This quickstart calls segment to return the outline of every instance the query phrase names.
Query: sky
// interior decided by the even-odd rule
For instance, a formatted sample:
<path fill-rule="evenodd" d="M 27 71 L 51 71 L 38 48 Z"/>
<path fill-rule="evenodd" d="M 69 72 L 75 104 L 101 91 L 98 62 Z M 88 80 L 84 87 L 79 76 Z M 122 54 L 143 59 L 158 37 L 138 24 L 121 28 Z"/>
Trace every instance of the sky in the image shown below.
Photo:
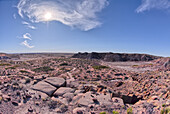
<path fill-rule="evenodd" d="M 65 52 L 69 53 L 84 52 L 109 52 L 132 53 L 144 53 L 162 56 L 166 56 L 170 57 L 170 0 L 0 0 L 0 52 L 11 53 L 21 53 L 44 52 Z"/>

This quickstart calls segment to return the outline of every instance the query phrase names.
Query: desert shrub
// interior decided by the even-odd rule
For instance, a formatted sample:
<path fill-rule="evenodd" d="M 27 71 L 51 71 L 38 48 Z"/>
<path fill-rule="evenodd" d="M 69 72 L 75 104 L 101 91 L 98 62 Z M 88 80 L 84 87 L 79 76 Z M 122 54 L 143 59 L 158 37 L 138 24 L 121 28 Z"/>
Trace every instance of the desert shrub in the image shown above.
<path fill-rule="evenodd" d="M 165 107 L 167 105 L 163 104 L 162 103 L 162 107 Z"/>
<path fill-rule="evenodd" d="M 131 67 L 138 67 L 138 65 L 134 65 Z"/>
<path fill-rule="evenodd" d="M 117 111 L 113 111 L 113 114 L 119 114 L 119 112 Z"/>
<path fill-rule="evenodd" d="M 43 66 L 45 67 L 40 67 L 32 70 L 36 72 L 42 72 L 40 71 L 46 72 L 55 70 L 53 69 L 48 66 Z"/>
<path fill-rule="evenodd" d="M 170 108 L 168 107 L 166 109 L 164 108 L 161 110 L 160 114 L 169 114 L 170 112 Z"/>
<path fill-rule="evenodd" d="M 170 112 L 170 108 L 169 107 L 165 109 L 165 114 L 169 114 Z"/>
<path fill-rule="evenodd" d="M 21 73 L 29 73 L 29 72 L 24 70 L 20 70 Z"/>
<path fill-rule="evenodd" d="M 106 112 L 101 112 L 98 114 L 106 114 Z"/>
<path fill-rule="evenodd" d="M 7 63 L 4 63 L 0 64 L 0 66 L 10 66 L 12 65 Z"/>
<path fill-rule="evenodd" d="M 6 70 L 9 69 L 17 69 L 15 68 L 19 67 L 19 65 L 15 65 L 11 67 L 5 68 Z"/>
<path fill-rule="evenodd" d="M 132 107 L 129 107 L 127 110 L 127 114 L 133 114 L 133 110 Z"/>
<path fill-rule="evenodd" d="M 103 65 L 99 66 L 93 66 L 93 68 L 98 70 L 103 69 L 110 68 L 106 66 L 101 66 Z"/>
<path fill-rule="evenodd" d="M 84 79 L 87 79 L 87 76 L 84 76 Z"/>
<path fill-rule="evenodd" d="M 67 63 L 61 63 L 60 66 L 67 66 L 69 64 Z"/>
<path fill-rule="evenodd" d="M 26 78 L 25 81 L 25 83 L 30 83 L 31 79 L 30 81 L 30 78 Z"/>

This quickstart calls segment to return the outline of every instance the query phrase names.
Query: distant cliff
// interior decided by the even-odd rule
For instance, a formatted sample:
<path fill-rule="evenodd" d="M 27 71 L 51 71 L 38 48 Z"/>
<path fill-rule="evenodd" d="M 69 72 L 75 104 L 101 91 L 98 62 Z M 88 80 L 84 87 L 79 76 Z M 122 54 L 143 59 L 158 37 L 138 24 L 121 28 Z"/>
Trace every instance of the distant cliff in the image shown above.
<path fill-rule="evenodd" d="M 11 58 L 15 59 L 19 59 L 20 58 L 19 55 L 15 54 L 12 54 L 0 53 L 0 60 L 3 59 L 13 59 Z"/>
<path fill-rule="evenodd" d="M 149 61 L 160 58 L 161 57 L 145 54 L 135 54 L 119 53 L 100 53 L 94 52 L 90 53 L 84 52 L 86 53 L 79 53 L 81 52 L 78 53 L 73 55 L 72 58 L 76 58 L 89 59 L 95 59 L 102 60 L 110 62 L 123 61 L 121 62 L 130 61 Z"/>

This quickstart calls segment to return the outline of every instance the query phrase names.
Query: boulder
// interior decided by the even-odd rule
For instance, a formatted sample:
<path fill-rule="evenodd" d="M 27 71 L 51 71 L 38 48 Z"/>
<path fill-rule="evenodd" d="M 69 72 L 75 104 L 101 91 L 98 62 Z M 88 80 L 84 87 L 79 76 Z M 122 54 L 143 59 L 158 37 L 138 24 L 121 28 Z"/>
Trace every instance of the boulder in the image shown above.
<path fill-rule="evenodd" d="M 113 97 L 112 100 L 114 104 L 118 104 L 122 106 L 124 106 L 123 100 L 122 99 L 117 97 Z"/>
<path fill-rule="evenodd" d="M 61 87 L 62 87 L 66 86 L 66 82 L 65 79 L 56 77 L 48 77 L 50 78 L 46 78 L 45 81 L 46 82 L 58 88 Z"/>
<path fill-rule="evenodd" d="M 45 93 L 50 96 L 55 92 L 56 88 L 48 83 L 47 83 L 43 81 L 42 81 L 38 83 L 31 88 L 34 90 L 39 91 Z"/>
<path fill-rule="evenodd" d="M 95 98 L 94 94 L 93 96 L 91 92 L 88 92 L 84 94 L 82 98 L 80 98 L 80 100 L 78 102 L 79 105 L 82 106 L 88 107 L 88 105 L 93 104 L 94 104 L 94 100 L 93 99 Z"/>
<path fill-rule="evenodd" d="M 106 94 L 100 94 L 96 96 L 97 100 L 98 101 L 100 105 L 106 105 L 104 106 L 108 105 L 112 105 L 111 95 L 109 94 L 104 95 Z"/>
<path fill-rule="evenodd" d="M 74 96 L 70 104 L 72 105 L 76 105 L 81 98 L 82 98 L 84 94 L 83 93 L 79 93 L 81 94 L 76 94 L 78 95 Z"/>
<path fill-rule="evenodd" d="M 71 88 L 67 87 L 60 87 L 54 94 L 54 96 L 61 96 L 65 94 L 66 93 L 74 93 L 75 90 Z"/>
<path fill-rule="evenodd" d="M 74 96 L 74 94 L 72 93 L 66 93 L 62 96 L 65 98 L 72 99 Z"/>

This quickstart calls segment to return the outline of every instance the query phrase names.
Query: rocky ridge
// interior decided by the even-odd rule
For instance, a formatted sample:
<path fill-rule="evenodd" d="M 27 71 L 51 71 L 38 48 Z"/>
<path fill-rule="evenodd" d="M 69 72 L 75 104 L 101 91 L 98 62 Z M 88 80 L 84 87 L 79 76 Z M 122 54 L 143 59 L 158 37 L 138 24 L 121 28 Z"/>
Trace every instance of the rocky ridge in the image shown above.
<path fill-rule="evenodd" d="M 95 59 L 102 60 L 110 62 L 124 61 L 122 62 L 129 61 L 149 61 L 160 58 L 161 57 L 145 54 L 135 54 L 119 53 L 100 53 L 94 52 L 90 53 L 84 52 L 86 53 L 80 53 L 80 52 L 77 54 L 75 54 L 71 57 L 74 58 L 89 59 Z"/>

